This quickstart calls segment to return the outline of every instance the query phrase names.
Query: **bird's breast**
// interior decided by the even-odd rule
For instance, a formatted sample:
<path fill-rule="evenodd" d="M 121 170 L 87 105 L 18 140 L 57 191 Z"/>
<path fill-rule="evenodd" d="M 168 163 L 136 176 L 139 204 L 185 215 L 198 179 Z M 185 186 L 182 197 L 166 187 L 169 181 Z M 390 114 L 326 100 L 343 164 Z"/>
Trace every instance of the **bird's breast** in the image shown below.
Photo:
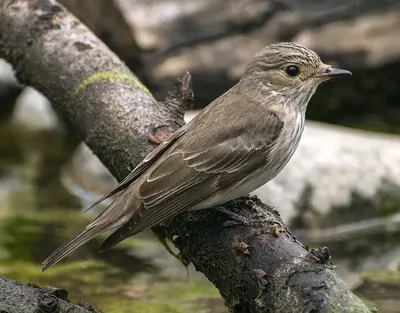
<path fill-rule="evenodd" d="M 297 149 L 302 134 L 304 129 L 305 117 L 303 113 L 300 112 L 293 117 L 287 120 L 276 143 L 271 150 L 271 157 L 266 167 L 271 174 L 272 175 L 271 179 L 277 175 L 281 171 L 291 158 Z"/>
<path fill-rule="evenodd" d="M 272 179 L 284 168 L 291 158 L 296 150 L 300 141 L 301 136 L 303 132 L 305 119 L 304 114 L 300 113 L 292 118 L 287 120 L 283 129 L 278 137 L 276 142 L 271 149 L 266 160 L 265 166 L 256 171 L 250 176 L 248 181 L 245 182 L 247 194 L 251 192 L 265 184 Z"/>

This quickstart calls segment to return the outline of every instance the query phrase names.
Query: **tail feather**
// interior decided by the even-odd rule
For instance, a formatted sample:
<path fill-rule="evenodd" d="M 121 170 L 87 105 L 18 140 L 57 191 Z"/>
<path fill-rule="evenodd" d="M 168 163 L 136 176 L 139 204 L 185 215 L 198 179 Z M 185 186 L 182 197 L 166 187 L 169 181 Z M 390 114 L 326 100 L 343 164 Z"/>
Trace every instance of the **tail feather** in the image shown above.
<path fill-rule="evenodd" d="M 100 225 L 97 225 L 93 227 L 89 226 L 73 237 L 69 240 L 63 245 L 53 252 L 42 264 L 42 272 L 49 268 L 57 263 L 73 251 L 81 246 L 87 242 L 100 233 L 104 231 Z"/>
<path fill-rule="evenodd" d="M 42 264 L 42 272 L 49 268 L 57 263 L 69 254 L 99 234 L 108 231 L 116 229 L 128 221 L 131 215 L 127 211 L 128 208 L 136 207 L 134 200 L 138 198 L 139 204 L 141 200 L 137 197 L 131 197 L 131 194 L 125 193 L 113 202 L 98 216 L 87 226 L 80 232 L 69 240 L 50 255 Z"/>

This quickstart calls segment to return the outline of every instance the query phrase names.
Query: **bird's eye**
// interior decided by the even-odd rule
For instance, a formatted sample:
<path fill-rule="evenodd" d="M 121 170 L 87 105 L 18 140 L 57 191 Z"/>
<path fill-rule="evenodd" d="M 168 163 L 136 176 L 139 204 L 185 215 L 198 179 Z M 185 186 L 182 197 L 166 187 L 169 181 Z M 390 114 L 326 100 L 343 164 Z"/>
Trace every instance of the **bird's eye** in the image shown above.
<path fill-rule="evenodd" d="M 285 70 L 288 75 L 292 77 L 295 77 L 299 75 L 300 73 L 300 71 L 298 67 L 294 65 L 290 65 L 288 66 L 287 66 Z"/>

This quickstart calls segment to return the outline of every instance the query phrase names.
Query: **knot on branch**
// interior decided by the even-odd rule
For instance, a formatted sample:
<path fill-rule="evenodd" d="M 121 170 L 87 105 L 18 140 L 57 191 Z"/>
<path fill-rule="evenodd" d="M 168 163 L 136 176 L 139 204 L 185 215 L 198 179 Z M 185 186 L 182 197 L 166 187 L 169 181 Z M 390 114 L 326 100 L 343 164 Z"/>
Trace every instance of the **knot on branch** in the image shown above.
<path fill-rule="evenodd" d="M 182 123 L 178 126 L 183 126 L 185 123 L 183 119 L 184 114 L 185 110 L 191 107 L 193 103 L 194 97 L 192 86 L 192 80 L 191 76 L 189 72 L 185 72 L 183 76 L 175 81 L 174 85 L 168 93 L 166 97 L 162 102 L 169 111 L 175 116 L 177 121 Z"/>
<path fill-rule="evenodd" d="M 44 293 L 39 296 L 37 309 L 36 309 L 35 313 L 55 313 L 59 312 L 60 308 L 60 304 L 58 298 L 54 295 L 48 293 Z"/>
<path fill-rule="evenodd" d="M 328 265 L 332 265 L 331 261 L 330 263 L 331 257 L 330 251 L 328 247 L 322 247 L 324 248 L 319 248 L 311 249 L 308 253 L 307 258 L 316 263 Z"/>
<path fill-rule="evenodd" d="M 189 72 L 185 72 L 181 78 L 178 78 L 164 100 L 157 102 L 169 111 L 169 116 L 173 116 L 166 122 L 172 122 L 166 125 L 162 125 L 156 128 L 153 133 L 148 135 L 148 138 L 150 142 L 158 145 L 165 141 L 179 128 L 185 124 L 184 117 L 185 110 L 191 107 L 193 102 L 194 96 L 191 76 Z"/>

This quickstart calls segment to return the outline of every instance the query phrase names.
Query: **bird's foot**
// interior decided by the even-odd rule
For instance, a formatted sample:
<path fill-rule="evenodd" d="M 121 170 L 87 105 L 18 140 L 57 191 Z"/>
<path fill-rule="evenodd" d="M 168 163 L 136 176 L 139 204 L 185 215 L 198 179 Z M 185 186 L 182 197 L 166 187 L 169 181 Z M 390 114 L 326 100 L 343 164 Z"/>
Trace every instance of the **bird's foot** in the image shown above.
<path fill-rule="evenodd" d="M 216 206 L 215 209 L 229 216 L 232 220 L 224 222 L 224 226 L 227 227 L 236 226 L 240 225 L 249 226 L 259 226 L 260 224 L 260 220 L 258 220 L 241 215 L 233 212 L 229 210 L 222 206 Z"/>
<path fill-rule="evenodd" d="M 166 240 L 166 238 L 161 236 L 156 235 L 158 236 L 157 237 L 160 242 L 165 248 L 169 254 L 170 254 L 175 258 L 185 267 L 187 274 L 188 278 L 189 276 L 189 270 L 188 268 L 191 262 L 187 259 L 179 252 L 180 253 L 175 253 L 171 248 Z"/>

